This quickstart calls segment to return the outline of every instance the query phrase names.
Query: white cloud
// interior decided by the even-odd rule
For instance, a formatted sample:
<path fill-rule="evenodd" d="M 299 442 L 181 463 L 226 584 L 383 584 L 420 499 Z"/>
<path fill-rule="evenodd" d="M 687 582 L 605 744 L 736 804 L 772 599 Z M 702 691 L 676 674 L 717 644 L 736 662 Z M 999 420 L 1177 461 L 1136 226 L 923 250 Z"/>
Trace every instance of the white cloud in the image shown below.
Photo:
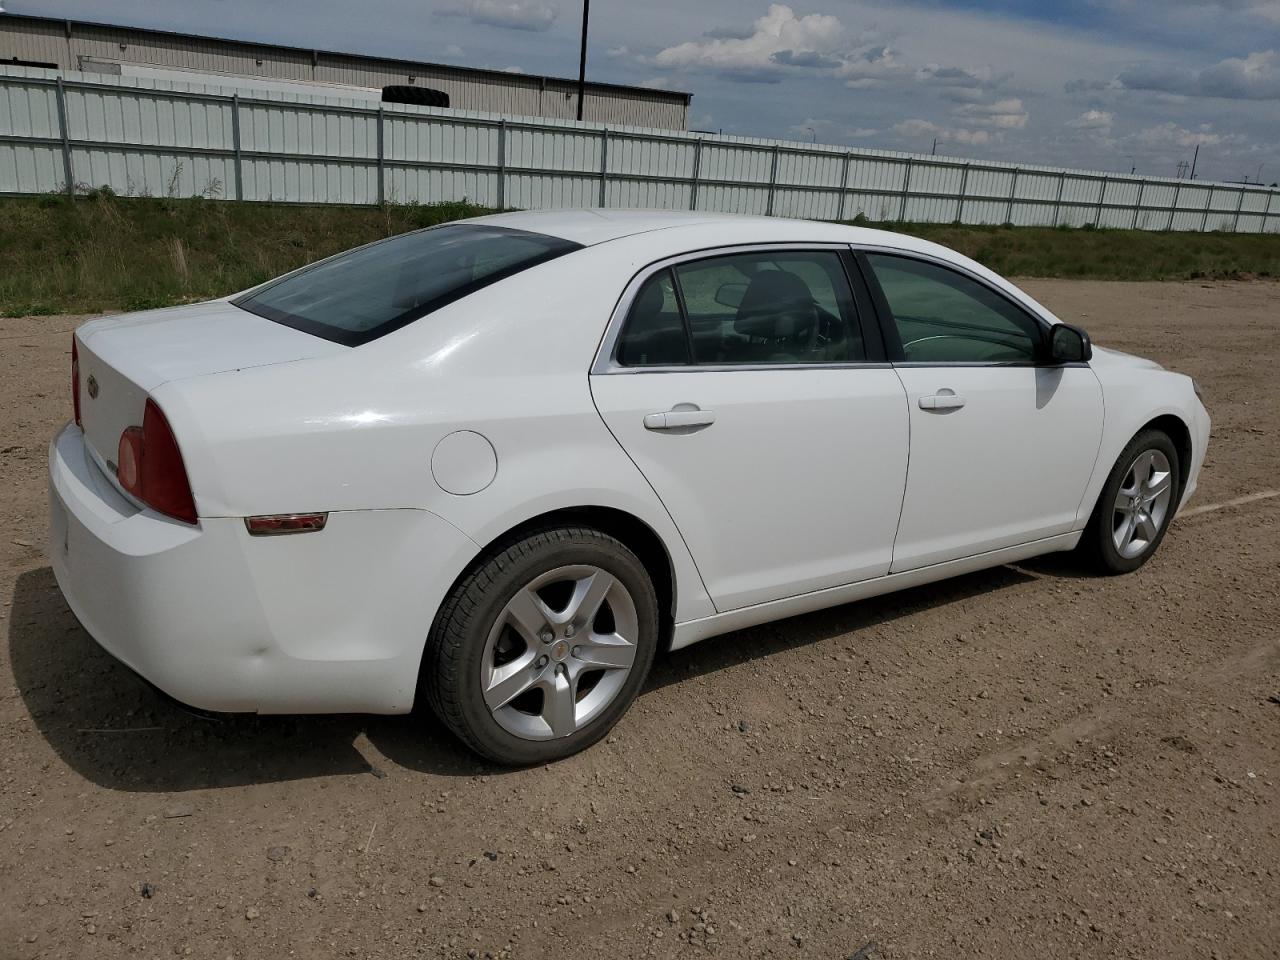
<path fill-rule="evenodd" d="M 754 21 L 752 33 L 745 36 L 711 36 L 705 39 L 687 42 L 660 50 L 654 61 L 661 66 L 712 69 L 722 71 L 768 71 L 780 65 L 812 65 L 835 52 L 843 39 L 844 28 L 835 16 L 816 14 L 797 17 L 791 7 L 781 4 L 772 4 L 765 15 Z"/>
<path fill-rule="evenodd" d="M 710 70 L 736 80 L 777 82 L 788 70 L 827 72 L 846 80 L 850 86 L 881 79 L 898 69 L 893 52 L 871 34 L 853 37 L 836 16 L 816 13 L 799 16 L 786 4 L 774 4 L 746 30 L 720 29 L 709 31 L 702 38 L 661 49 L 653 59 L 654 64 L 668 68 Z"/>
<path fill-rule="evenodd" d="M 923 119 L 915 118 L 896 123 L 891 130 L 902 137 L 911 138 L 935 137 L 940 141 L 969 146 L 987 145 L 995 138 L 990 131 L 984 129 L 974 130 L 963 128 L 948 128 Z"/>
<path fill-rule="evenodd" d="M 854 89 L 861 89 L 882 86 L 905 69 L 904 65 L 899 62 L 896 52 L 887 45 L 876 44 L 855 52 L 846 58 L 836 71 L 836 75 L 845 79 L 845 86 Z"/>
<path fill-rule="evenodd" d="M 1066 126 L 1074 129 L 1107 131 L 1111 129 L 1114 119 L 1114 113 L 1101 110 L 1087 110 L 1074 119 L 1067 122 Z"/>
<path fill-rule="evenodd" d="M 1027 125 L 1028 115 L 1020 98 L 1008 98 L 987 104 L 977 103 L 964 103 L 953 110 L 954 115 L 972 123 L 1004 129 L 1022 129 Z"/>
<path fill-rule="evenodd" d="M 558 7 L 544 0 L 456 0 L 436 11 L 438 16 L 466 18 L 475 24 L 527 31 L 544 31 L 550 29 L 557 20 L 559 12 Z"/>
<path fill-rule="evenodd" d="M 1265 100 L 1280 99 L 1280 55 L 1273 49 L 1251 53 L 1243 58 L 1228 58 L 1200 70 L 1166 64 L 1140 64 L 1122 71 L 1117 78 L 1120 84 L 1128 89 L 1154 91 L 1196 97 L 1210 97 L 1245 100 Z"/>
<path fill-rule="evenodd" d="M 940 96 L 944 99 L 960 103 L 980 103 L 1010 79 L 1011 73 L 998 74 L 990 65 L 974 67 L 953 66 L 936 63 L 928 63 L 915 71 L 914 77 L 917 82 L 938 89 Z"/>
<path fill-rule="evenodd" d="M 862 140 L 880 133 L 880 129 L 856 126 L 849 126 L 829 118 L 807 117 L 799 122 L 790 126 L 787 131 L 790 136 L 803 140 L 815 139 L 822 143 L 837 143 L 855 140 Z"/>
<path fill-rule="evenodd" d="M 1218 146 L 1244 143 L 1248 139 L 1238 134 L 1221 134 L 1213 131 L 1211 125 L 1203 124 L 1194 129 L 1187 129 L 1171 121 L 1141 130 L 1133 138 L 1145 147 L 1160 147 L 1171 146 L 1190 148 L 1196 146 Z"/>

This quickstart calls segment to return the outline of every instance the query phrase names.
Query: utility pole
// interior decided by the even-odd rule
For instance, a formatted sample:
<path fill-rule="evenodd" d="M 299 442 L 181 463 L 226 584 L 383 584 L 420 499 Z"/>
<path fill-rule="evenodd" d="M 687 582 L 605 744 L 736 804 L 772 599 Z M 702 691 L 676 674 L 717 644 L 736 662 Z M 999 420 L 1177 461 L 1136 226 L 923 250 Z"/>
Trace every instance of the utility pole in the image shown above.
<path fill-rule="evenodd" d="M 931 155 L 936 155 L 937 140 L 934 136 L 931 151 Z"/>
<path fill-rule="evenodd" d="M 1190 179 L 1194 180 L 1195 176 L 1196 164 L 1198 157 L 1199 144 L 1197 143 L 1195 149 L 1191 166 Z"/>
<path fill-rule="evenodd" d="M 589 0 L 583 0 L 582 28 L 581 33 L 580 64 L 577 95 L 577 120 L 582 122 L 584 111 L 585 75 L 587 56 L 588 22 L 589 14 Z"/>

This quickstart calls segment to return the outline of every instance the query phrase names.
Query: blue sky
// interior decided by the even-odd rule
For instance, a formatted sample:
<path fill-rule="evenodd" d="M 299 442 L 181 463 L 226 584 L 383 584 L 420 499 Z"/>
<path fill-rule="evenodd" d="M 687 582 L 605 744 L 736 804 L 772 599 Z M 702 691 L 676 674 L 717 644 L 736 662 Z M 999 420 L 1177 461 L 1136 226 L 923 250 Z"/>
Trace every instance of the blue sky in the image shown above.
<path fill-rule="evenodd" d="M 691 127 L 734 133 L 927 152 L 936 136 L 938 154 L 1171 175 L 1200 143 L 1200 175 L 1208 178 L 1280 180 L 1280 0 L 1088 0 L 1076 3 L 1024 0 L 788 0 L 787 4 L 736 0 L 594 0 L 588 74 L 595 79 L 692 91 Z M 52 0 L 3 0 L 9 12 L 76 18 L 564 76 L 576 74 L 580 4 L 571 0 Z"/>

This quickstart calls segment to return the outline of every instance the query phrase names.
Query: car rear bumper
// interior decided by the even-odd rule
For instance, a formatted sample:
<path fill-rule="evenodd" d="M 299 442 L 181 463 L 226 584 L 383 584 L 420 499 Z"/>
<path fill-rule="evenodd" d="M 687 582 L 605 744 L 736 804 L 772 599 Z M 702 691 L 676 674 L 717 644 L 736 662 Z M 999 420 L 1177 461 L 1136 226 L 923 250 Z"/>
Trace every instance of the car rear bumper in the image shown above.
<path fill-rule="evenodd" d="M 50 444 L 50 561 L 64 597 L 83 626 L 105 650 L 171 697 L 202 710 L 234 712 L 407 712 L 412 706 L 423 645 L 439 602 L 476 547 L 464 534 L 432 513 L 420 510 L 343 511 L 331 514 L 324 531 L 280 537 L 250 537 L 241 518 L 202 518 L 194 527 L 143 509 L 122 497 L 87 455 L 81 429 L 71 424 Z"/>

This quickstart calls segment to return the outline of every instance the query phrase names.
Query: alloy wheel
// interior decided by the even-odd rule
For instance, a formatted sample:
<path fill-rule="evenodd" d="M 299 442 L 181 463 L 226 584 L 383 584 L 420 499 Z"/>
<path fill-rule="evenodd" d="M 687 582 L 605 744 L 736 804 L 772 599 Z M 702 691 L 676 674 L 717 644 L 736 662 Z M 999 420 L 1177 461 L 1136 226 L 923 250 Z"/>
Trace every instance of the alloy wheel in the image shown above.
<path fill-rule="evenodd" d="M 571 565 L 544 572 L 516 591 L 500 612 L 489 633 L 481 661 L 481 687 L 486 705 L 502 729 L 523 739 L 542 740 L 566 737 L 587 725 L 611 703 L 625 684 L 636 657 L 640 623 L 634 598 L 617 577 L 594 565 Z"/>
<path fill-rule="evenodd" d="M 1173 488 L 1171 466 L 1165 454 L 1159 450 L 1148 449 L 1138 455 L 1127 471 L 1115 501 L 1113 512 L 1112 535 L 1116 551 L 1125 559 L 1137 558 L 1154 543 L 1168 516 L 1171 504 Z"/>

